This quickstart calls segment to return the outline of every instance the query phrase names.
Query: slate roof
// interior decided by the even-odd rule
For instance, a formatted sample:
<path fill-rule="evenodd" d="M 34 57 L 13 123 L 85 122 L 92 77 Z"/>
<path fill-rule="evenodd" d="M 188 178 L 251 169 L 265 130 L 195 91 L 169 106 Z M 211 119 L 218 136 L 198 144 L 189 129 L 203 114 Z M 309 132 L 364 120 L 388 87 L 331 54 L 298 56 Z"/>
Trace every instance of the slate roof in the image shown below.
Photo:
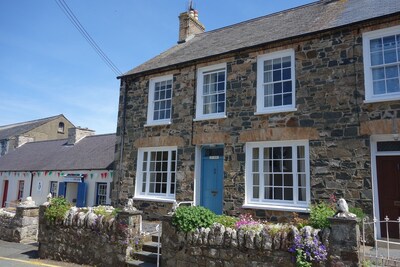
<path fill-rule="evenodd" d="M 114 154 L 116 139 L 116 134 L 107 134 L 105 135 L 99 135 L 87 136 L 74 145 L 66 145 L 68 139 L 43 141 L 27 143 L 5 155 L 0 158 L 0 171 L 24 171 L 79 170 L 113 169 Z"/>
<path fill-rule="evenodd" d="M 24 122 L 13 124 L 8 125 L 0 126 L 0 140 L 4 139 L 8 139 L 14 136 L 23 134 L 32 130 L 44 124 L 64 116 L 65 119 L 64 115 L 60 114 L 61 115 L 58 115 L 46 118 L 35 120 Z"/>
<path fill-rule="evenodd" d="M 337 1 L 320 1 L 246 21 L 226 27 L 196 35 L 194 38 L 184 43 L 176 45 L 168 50 L 131 70 L 122 75 L 121 77 L 175 65 L 196 60 L 214 56 L 250 47 L 300 36 L 323 31 L 351 24 L 400 12 L 400 0 L 339 0 Z"/>

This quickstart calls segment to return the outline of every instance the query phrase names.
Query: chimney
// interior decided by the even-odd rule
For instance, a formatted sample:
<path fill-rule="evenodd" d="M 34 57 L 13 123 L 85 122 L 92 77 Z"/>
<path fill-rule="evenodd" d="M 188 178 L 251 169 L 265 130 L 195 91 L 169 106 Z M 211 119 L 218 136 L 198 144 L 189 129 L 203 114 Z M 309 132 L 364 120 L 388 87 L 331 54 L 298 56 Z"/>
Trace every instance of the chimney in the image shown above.
<path fill-rule="evenodd" d="M 205 32 L 205 28 L 203 24 L 198 20 L 198 11 L 193 9 L 194 8 L 190 7 L 189 11 L 181 13 L 179 16 L 179 37 L 178 44 L 183 43 L 195 36 L 194 35 Z"/>
<path fill-rule="evenodd" d="M 85 128 L 75 127 L 77 128 L 69 128 L 68 131 L 68 140 L 67 144 L 69 145 L 73 145 L 80 141 L 82 139 L 87 136 L 90 136 L 95 134 L 95 131 Z"/>

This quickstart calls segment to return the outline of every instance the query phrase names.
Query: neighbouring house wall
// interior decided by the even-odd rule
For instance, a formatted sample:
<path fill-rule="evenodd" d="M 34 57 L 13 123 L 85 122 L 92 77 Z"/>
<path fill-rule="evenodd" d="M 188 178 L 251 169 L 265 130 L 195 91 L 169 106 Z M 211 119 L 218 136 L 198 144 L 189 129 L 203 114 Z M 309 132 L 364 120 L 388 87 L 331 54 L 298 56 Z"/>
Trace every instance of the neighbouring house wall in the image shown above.
<path fill-rule="evenodd" d="M 33 180 L 32 195 L 33 200 L 39 205 L 45 203 L 50 190 L 50 181 L 64 182 L 64 176 L 70 174 L 81 174 L 85 175 L 84 182 L 87 183 L 86 201 L 86 205 L 90 207 L 96 205 L 96 197 L 97 183 L 107 183 L 107 199 L 106 204 L 109 205 L 111 204 L 110 193 L 110 188 L 112 180 L 113 175 L 114 171 L 104 170 L 94 170 L 90 171 L 86 170 L 78 170 L 74 171 L 49 171 L 35 172 Z M 59 183 L 57 187 L 57 195 L 58 193 Z"/>
<path fill-rule="evenodd" d="M 112 178 L 115 172 L 108 170 L 77 170 L 75 171 L 46 171 L 24 172 L 0 172 L 0 202 L 3 198 L 4 190 L 4 180 L 9 180 L 7 198 L 7 204 L 15 205 L 17 201 L 18 187 L 19 180 L 24 180 L 25 182 L 23 198 L 31 195 L 37 205 L 43 204 L 47 200 L 47 196 L 50 191 L 50 181 L 56 181 L 57 183 L 64 182 L 64 175 L 71 174 L 81 174 L 86 175 L 83 182 L 87 183 L 86 202 L 87 206 L 94 206 L 96 203 L 96 192 L 98 183 L 107 183 L 107 195 L 106 204 L 110 206 L 111 200 L 110 195 Z M 30 195 L 31 179 L 32 174 L 33 175 L 32 192 Z M 57 194 L 58 192 L 59 184 L 57 186 Z"/>
<path fill-rule="evenodd" d="M 246 142 L 289 140 L 308 140 L 310 153 L 311 202 L 326 199 L 332 194 L 346 198 L 351 206 L 361 207 L 368 215 L 372 215 L 373 205 L 372 190 L 370 136 L 375 133 L 391 134 L 393 130 L 391 126 L 394 118 L 399 130 L 400 107 L 397 100 L 375 103 L 365 103 L 364 72 L 362 48 L 362 33 L 399 24 L 400 16 L 392 17 L 358 24 L 339 29 L 241 51 L 183 66 L 166 71 L 139 76 L 123 77 L 121 81 L 116 158 L 118 174 L 113 187 L 113 203 L 121 205 L 127 201 L 128 197 L 134 195 L 137 163 L 138 147 L 177 146 L 178 156 L 176 201 L 196 200 L 194 196 L 197 180 L 195 158 L 196 147 L 206 144 L 224 144 L 224 212 L 231 214 L 242 214 L 245 195 L 245 146 Z M 261 115 L 256 115 L 257 56 L 290 48 L 295 51 L 296 99 L 296 111 Z M 196 75 L 198 68 L 223 62 L 227 63 L 226 118 L 209 120 L 195 121 Z M 147 118 L 149 79 L 173 73 L 172 120 L 171 125 L 146 126 Z M 148 200 L 144 201 L 136 200 L 135 205 L 144 212 L 145 216 L 156 218 L 170 210 L 172 204 Z M 289 213 L 261 208 L 244 211 L 269 220 L 284 220 Z M 126 123 L 122 155 L 121 150 L 122 139 L 121 126 Z M 126 106 L 122 101 L 126 88 Z M 126 119 L 122 118 L 126 107 Z"/>
<path fill-rule="evenodd" d="M 24 181 L 24 188 L 22 198 L 24 199 L 30 195 L 31 178 L 32 172 L 0 172 L 0 201 L 3 200 L 5 180 L 8 180 L 8 189 L 6 201 L 6 207 L 13 206 L 14 208 L 19 200 L 18 198 L 19 181 Z"/>
<path fill-rule="evenodd" d="M 140 235 L 141 212 L 119 212 L 115 219 L 100 217 L 90 212 L 86 213 L 70 210 L 68 216 L 64 221 L 60 221 L 53 223 L 46 220 L 44 216 L 47 206 L 40 205 L 38 243 L 39 241 L 39 257 L 62 261 L 66 261 L 81 264 L 88 264 L 94 266 L 125 266 L 125 262 L 130 252 L 129 247 L 133 241 L 133 238 Z"/>
<path fill-rule="evenodd" d="M 28 241 L 33 242 L 37 241 L 37 237 L 39 221 L 39 207 L 16 207 L 16 213 L 11 216 L 10 213 L 4 213 L 0 211 L 0 240 L 12 242 L 26 242 Z"/>
<path fill-rule="evenodd" d="M 68 128 L 76 127 L 64 117 L 61 117 L 46 123 L 30 131 L 23 134 L 24 137 L 29 138 L 33 138 L 33 141 L 54 140 L 55 139 L 68 139 Z M 10 141 L 9 150 L 13 149 L 19 146 L 17 137 L 13 137 Z M 59 124 L 60 122 L 64 123 L 64 131 L 62 132 L 59 131 Z"/>

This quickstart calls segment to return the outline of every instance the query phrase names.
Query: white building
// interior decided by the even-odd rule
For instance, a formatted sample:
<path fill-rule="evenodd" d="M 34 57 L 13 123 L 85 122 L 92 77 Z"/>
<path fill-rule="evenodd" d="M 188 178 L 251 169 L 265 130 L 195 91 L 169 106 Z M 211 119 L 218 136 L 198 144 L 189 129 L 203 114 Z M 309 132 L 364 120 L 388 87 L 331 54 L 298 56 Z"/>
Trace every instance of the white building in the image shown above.
<path fill-rule="evenodd" d="M 115 134 L 95 135 L 91 130 L 79 128 L 71 128 L 67 139 L 35 142 L 27 143 L 0 158 L 0 200 L 2 207 L 11 206 L 23 198 L 31 196 L 38 205 L 46 201 L 47 194 L 51 193 L 55 196 L 64 196 L 73 204 L 79 206 L 111 205 L 110 192 L 110 187 L 114 173 L 113 169 L 115 140 Z"/>

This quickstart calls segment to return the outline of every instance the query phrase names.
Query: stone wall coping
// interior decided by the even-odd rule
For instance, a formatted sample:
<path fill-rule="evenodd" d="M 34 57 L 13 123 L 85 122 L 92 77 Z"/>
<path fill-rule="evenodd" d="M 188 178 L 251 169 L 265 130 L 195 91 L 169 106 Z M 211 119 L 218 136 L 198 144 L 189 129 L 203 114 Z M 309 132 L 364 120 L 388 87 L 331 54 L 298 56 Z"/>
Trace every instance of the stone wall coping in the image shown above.
<path fill-rule="evenodd" d="M 142 215 L 143 213 L 143 211 L 137 210 L 135 211 L 122 211 L 118 212 L 118 214 L 127 216 L 132 215 Z"/>
<path fill-rule="evenodd" d="M 17 206 L 17 209 L 31 210 L 35 209 L 39 209 L 39 206 L 28 206 L 30 207 L 24 206 Z"/>
<path fill-rule="evenodd" d="M 332 223 L 351 224 L 355 224 L 361 221 L 359 218 L 351 218 L 335 217 L 331 217 L 327 219 Z"/>

